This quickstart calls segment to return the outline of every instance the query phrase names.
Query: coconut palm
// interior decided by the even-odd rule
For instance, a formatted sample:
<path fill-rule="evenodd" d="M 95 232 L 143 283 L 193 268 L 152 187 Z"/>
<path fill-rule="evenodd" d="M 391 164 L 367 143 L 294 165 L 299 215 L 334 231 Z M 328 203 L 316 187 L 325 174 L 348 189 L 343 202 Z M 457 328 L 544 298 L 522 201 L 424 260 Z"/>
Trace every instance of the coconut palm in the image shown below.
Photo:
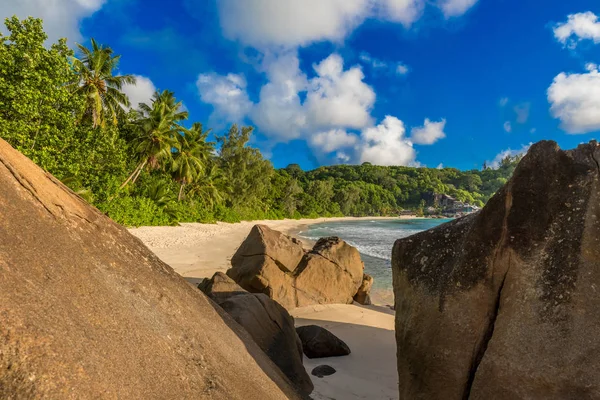
<path fill-rule="evenodd" d="M 195 181 L 190 186 L 189 194 L 199 198 L 207 206 L 212 207 L 216 204 L 224 200 L 221 188 L 223 186 L 224 180 L 221 172 L 216 164 L 212 163 L 209 167 L 205 168 L 204 172 L 198 175 Z"/>
<path fill-rule="evenodd" d="M 184 130 L 184 135 L 179 135 L 179 146 L 177 150 L 173 155 L 172 171 L 174 179 L 180 184 L 178 199 L 180 202 L 183 196 L 185 185 L 194 182 L 199 175 L 204 169 L 211 156 L 214 144 L 206 141 L 209 131 L 203 132 L 203 128 L 201 123 L 194 123 L 191 129 Z"/>
<path fill-rule="evenodd" d="M 130 183 L 134 183 L 145 168 L 157 169 L 166 165 L 172 158 L 173 150 L 177 151 L 180 146 L 179 138 L 182 127 L 177 123 L 188 118 L 188 113 L 181 110 L 183 102 L 177 102 L 172 92 L 168 91 L 154 93 L 152 105 L 140 104 L 140 118 L 134 124 L 138 131 L 138 136 L 135 140 L 134 149 L 139 160 L 137 167 L 121 186 L 121 189 Z"/>
<path fill-rule="evenodd" d="M 137 79 L 132 75 L 112 75 L 118 66 L 120 55 L 114 56 L 112 48 L 99 45 L 95 40 L 91 38 L 91 49 L 79 44 L 77 45 L 81 53 L 81 58 L 73 58 L 73 66 L 79 80 L 74 84 L 75 91 L 85 97 L 85 106 L 82 116 L 91 118 L 93 127 L 104 127 L 107 119 L 111 119 L 116 126 L 118 120 L 125 112 L 125 108 L 130 106 L 129 98 L 122 91 L 124 84 L 135 84 Z"/>

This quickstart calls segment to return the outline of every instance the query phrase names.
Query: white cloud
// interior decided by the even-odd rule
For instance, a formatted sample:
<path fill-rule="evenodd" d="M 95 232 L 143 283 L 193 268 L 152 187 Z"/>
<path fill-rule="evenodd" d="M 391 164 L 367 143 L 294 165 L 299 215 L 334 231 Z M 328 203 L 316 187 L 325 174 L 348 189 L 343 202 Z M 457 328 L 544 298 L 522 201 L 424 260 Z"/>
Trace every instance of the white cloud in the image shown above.
<path fill-rule="evenodd" d="M 333 152 L 337 150 L 354 146 L 358 140 L 358 136 L 348 133 L 342 129 L 334 129 L 332 130 L 315 134 L 310 137 L 310 143 L 313 148 L 325 154 Z M 344 154 L 347 162 L 351 158 L 343 151 L 338 153 L 338 158 L 340 158 L 340 154 Z"/>
<path fill-rule="evenodd" d="M 221 26 L 226 37 L 259 49 L 274 48 L 293 48 L 321 41 L 342 42 L 349 34 L 366 20 L 371 18 L 399 23 L 408 28 L 423 15 L 428 0 L 255 0 L 217 0 Z M 447 18 L 459 16 L 463 14 L 475 4 L 478 0 L 439 0 L 438 6 Z"/>
<path fill-rule="evenodd" d="M 535 128 L 531 128 L 530 131 L 531 135 L 532 134 L 536 133 L 537 129 Z"/>
<path fill-rule="evenodd" d="M 443 119 L 439 122 L 433 122 L 428 119 L 425 119 L 424 126 L 420 127 L 416 127 L 411 130 L 411 141 L 416 144 L 427 145 L 433 144 L 439 140 L 446 137 L 444 130 L 447 121 Z"/>
<path fill-rule="evenodd" d="M 600 43 L 600 23 L 598 20 L 598 16 L 589 11 L 588 12 L 572 14 L 568 16 L 567 22 L 556 24 L 554 28 L 554 36 L 559 42 L 572 48 L 576 46 L 579 41 L 586 40 L 593 40 L 595 44 Z"/>
<path fill-rule="evenodd" d="M 369 65 L 375 69 L 381 69 L 388 68 L 388 64 L 384 61 L 373 57 L 370 54 L 366 52 L 362 52 L 359 56 L 360 60 Z"/>
<path fill-rule="evenodd" d="M 299 93 L 306 91 L 308 86 L 307 78 L 300 70 L 298 57 L 295 52 L 291 52 L 275 57 L 270 56 L 265 59 L 263 66 L 266 71 L 268 82 L 261 88 L 259 103 L 254 106 L 251 113 L 251 118 L 263 133 L 284 141 L 300 137 L 302 131 L 308 124 L 307 117 L 300 100 Z"/>
<path fill-rule="evenodd" d="M 435 168 L 438 169 L 444 169 L 444 167 L 443 163 L 441 163 Z"/>
<path fill-rule="evenodd" d="M 533 143 L 530 143 L 522 146 L 520 149 L 513 150 L 509 148 L 509 149 L 504 150 L 495 156 L 495 158 L 491 161 L 486 162 L 489 167 L 493 169 L 497 169 L 500 167 L 502 160 L 509 156 L 512 157 L 519 155 L 525 155 Z"/>
<path fill-rule="evenodd" d="M 149 103 L 153 96 L 156 91 L 156 87 L 150 79 L 146 77 L 135 75 L 136 80 L 136 84 L 132 85 L 127 84 L 123 86 L 122 90 L 129 98 L 131 104 L 131 108 L 137 109 L 140 103 Z"/>
<path fill-rule="evenodd" d="M 391 116 L 386 116 L 384 120 L 380 125 L 363 130 L 361 134 L 361 142 L 357 148 L 358 158 L 360 162 L 369 162 L 379 165 L 419 165 L 416 161 L 416 152 L 411 141 L 405 137 L 406 130 L 403 121 Z"/>
<path fill-rule="evenodd" d="M 67 37 L 70 43 L 82 41 L 79 26 L 81 20 L 92 15 L 102 7 L 106 0 L 2 0 L 0 7 L 0 17 L 2 21 L 6 18 L 16 15 L 21 19 L 31 16 L 43 19 L 44 24 L 44 28 L 50 42 L 55 42 L 60 38 Z"/>
<path fill-rule="evenodd" d="M 467 12 L 468 10 L 476 4 L 478 0 L 441 0 L 437 3 L 446 18 L 450 18 L 460 16 Z"/>
<path fill-rule="evenodd" d="M 230 74 L 223 76 L 213 73 L 208 73 L 204 74 L 200 74 L 197 81 L 197 86 L 202 101 L 213 106 L 214 110 L 213 117 L 233 122 L 241 122 L 247 115 L 251 109 L 252 104 L 246 91 L 246 81 L 243 75 L 234 74 Z"/>
<path fill-rule="evenodd" d="M 572 73 L 574 74 L 561 73 L 555 77 L 553 82 L 547 92 L 548 100 L 551 105 L 550 111 L 553 116 L 561 120 L 561 128 L 571 134 L 580 134 L 600 130 L 600 73 L 597 69 L 593 69 L 588 72 L 580 74 Z"/>
<path fill-rule="evenodd" d="M 314 0 L 292 1 L 270 0 L 218 0 L 218 5 L 221 25 L 226 36 L 257 48 L 272 46 L 296 47 L 323 40 L 332 41 L 341 41 L 356 27 L 363 22 L 370 9 L 370 0 Z"/>
<path fill-rule="evenodd" d="M 398 22 L 408 27 L 418 20 L 422 14 L 425 4 L 425 0 L 380 0 L 375 2 L 379 9 L 378 16 L 382 19 Z"/>
<path fill-rule="evenodd" d="M 524 124 L 528 121 L 530 113 L 531 103 L 527 102 L 516 105 L 514 108 L 514 112 L 516 113 L 516 122 L 520 124 Z"/>
<path fill-rule="evenodd" d="M 503 126 L 504 130 L 509 133 L 512 131 L 512 125 L 510 121 L 506 121 Z"/>
<path fill-rule="evenodd" d="M 505 97 L 504 97 L 500 99 L 499 104 L 500 107 L 504 107 L 508 104 L 509 100 L 509 98 Z"/>
<path fill-rule="evenodd" d="M 408 73 L 409 71 L 409 67 L 402 63 L 398 63 L 396 69 L 396 73 L 399 75 L 404 75 Z"/>
<path fill-rule="evenodd" d="M 376 95 L 372 88 L 363 81 L 364 75 L 360 67 L 353 67 L 348 70 L 344 71 L 343 59 L 338 54 L 333 54 L 314 67 L 318 76 L 310 80 L 305 106 L 308 118 L 314 128 L 345 127 L 360 129 L 372 123 L 370 113 L 376 99 Z"/>

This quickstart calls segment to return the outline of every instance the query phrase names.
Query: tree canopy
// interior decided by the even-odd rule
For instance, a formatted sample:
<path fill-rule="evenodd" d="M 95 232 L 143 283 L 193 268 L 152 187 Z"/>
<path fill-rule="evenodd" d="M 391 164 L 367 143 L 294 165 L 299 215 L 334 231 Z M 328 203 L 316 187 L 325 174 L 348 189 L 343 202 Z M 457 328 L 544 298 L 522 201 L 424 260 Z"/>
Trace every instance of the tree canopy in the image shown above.
<path fill-rule="evenodd" d="M 198 121 L 191 121 L 173 92 L 166 90 L 156 92 L 149 104 L 140 104 L 138 110 L 130 110 L 130 101 L 122 90 L 124 84 L 135 84 L 134 77 L 114 75 L 121 56 L 92 39 L 89 46 L 79 45 L 76 53 L 69 49 L 64 39 L 46 48 L 42 20 L 30 18 L 23 20 L 14 17 L 6 20 L 7 35 L 0 34 L 0 136 L 119 223 L 127 225 L 164 225 L 182 222 L 204 222 L 332 216 L 393 216 L 406 209 L 418 210 L 433 203 L 434 194 L 447 194 L 461 201 L 481 206 L 509 179 L 520 157 L 506 157 L 498 168 L 467 171 L 394 166 L 386 167 L 371 164 L 326 166 L 305 172 L 297 163 L 276 170 L 257 148 L 249 146 L 254 128 L 234 125 L 226 132 L 213 134 Z"/>

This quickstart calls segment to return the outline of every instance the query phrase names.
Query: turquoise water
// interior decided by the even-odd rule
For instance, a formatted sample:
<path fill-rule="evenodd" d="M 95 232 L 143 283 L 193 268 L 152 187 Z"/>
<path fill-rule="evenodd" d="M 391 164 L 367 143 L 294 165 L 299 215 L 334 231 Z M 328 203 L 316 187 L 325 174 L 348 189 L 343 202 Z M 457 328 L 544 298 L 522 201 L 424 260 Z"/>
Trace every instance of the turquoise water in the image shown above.
<path fill-rule="evenodd" d="M 433 228 L 450 220 L 444 219 L 393 219 L 387 220 L 376 219 L 372 220 L 328 222 L 312 225 L 298 235 L 311 240 L 317 240 L 322 237 L 333 236 L 339 237 L 358 249 L 365 264 L 365 272 L 371 275 L 375 278 L 373 290 L 373 299 L 375 303 L 389 304 L 393 303 L 392 288 L 391 255 L 393 245 L 396 239 L 402 238 Z"/>

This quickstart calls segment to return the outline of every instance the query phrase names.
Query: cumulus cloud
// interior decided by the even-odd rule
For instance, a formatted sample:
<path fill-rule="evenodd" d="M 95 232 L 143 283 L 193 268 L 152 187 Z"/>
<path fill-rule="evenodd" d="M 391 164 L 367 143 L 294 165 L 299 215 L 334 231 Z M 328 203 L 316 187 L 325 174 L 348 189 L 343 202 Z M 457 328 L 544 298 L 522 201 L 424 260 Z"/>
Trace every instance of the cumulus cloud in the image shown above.
<path fill-rule="evenodd" d="M 366 20 L 372 18 L 400 23 L 408 28 L 423 15 L 427 0 L 305 0 L 301 1 L 263 0 L 217 0 L 221 26 L 225 35 L 229 38 L 259 49 L 278 47 L 293 48 L 321 41 L 341 42 L 356 28 Z M 438 5 L 447 18 L 459 16 L 463 14 L 475 4 L 478 0 L 439 0 Z"/>
<path fill-rule="evenodd" d="M 305 107 L 312 126 L 316 128 L 322 127 L 326 128 L 331 126 L 348 127 L 360 129 L 372 123 L 370 113 L 376 99 L 376 95 L 372 88 L 363 81 L 364 75 L 360 67 L 353 67 L 345 71 L 343 59 L 338 54 L 333 54 L 314 67 L 317 77 L 310 80 Z"/>
<path fill-rule="evenodd" d="M 419 19 L 423 11 L 425 4 L 425 0 L 378 0 L 377 4 L 379 8 L 379 16 L 380 18 L 400 23 L 407 27 L 411 25 L 417 20 Z"/>
<path fill-rule="evenodd" d="M 307 77 L 300 71 L 299 60 L 295 52 L 290 52 L 277 57 L 267 57 L 263 65 L 269 81 L 261 88 L 259 102 L 252 108 L 251 118 L 262 132 L 272 137 L 278 137 L 282 142 L 300 137 L 302 131 L 308 124 L 307 117 L 300 98 L 300 93 L 306 91 L 308 86 Z"/>
<path fill-rule="evenodd" d="M 506 121 L 503 126 L 504 130 L 509 133 L 512 131 L 512 125 L 510 121 Z"/>
<path fill-rule="evenodd" d="M 514 150 L 510 148 L 502 151 L 496 155 L 494 159 L 486 162 L 489 167 L 493 169 L 497 169 L 500 167 L 502 160 L 509 156 L 512 157 L 519 155 L 525 155 L 528 151 L 532 144 L 533 143 L 528 144 L 523 146 L 519 149 Z"/>
<path fill-rule="evenodd" d="M 22 19 L 31 16 L 43 19 L 44 23 L 44 27 L 50 42 L 54 42 L 61 38 L 66 37 L 71 42 L 81 42 L 82 38 L 79 27 L 81 20 L 92 15 L 102 7 L 106 0 L 55 0 L 51 1 L 47 0 L 2 0 L 0 7 L 0 18 L 2 19 L 16 15 Z"/>
<path fill-rule="evenodd" d="M 333 129 L 329 131 L 316 133 L 310 137 L 310 143 L 312 147 L 321 152 L 326 154 L 341 149 L 353 147 L 358 141 L 358 136 L 349 133 L 342 129 Z M 350 156 L 343 151 L 339 151 L 337 157 L 345 160 L 346 162 L 350 160 Z"/>
<path fill-rule="evenodd" d="M 570 47 L 575 47 L 579 41 L 586 40 L 592 40 L 595 44 L 600 43 L 600 21 L 598 21 L 598 16 L 589 11 L 588 12 L 572 14 L 568 16 L 567 22 L 556 24 L 554 28 L 554 36 L 559 42 Z"/>
<path fill-rule="evenodd" d="M 439 140 L 446 137 L 444 130 L 447 121 L 443 119 L 439 122 L 433 122 L 426 118 L 422 127 L 416 127 L 411 130 L 411 141 L 416 144 L 427 145 L 433 144 Z"/>
<path fill-rule="evenodd" d="M 143 76 L 135 75 L 136 80 L 136 84 L 128 84 L 124 85 L 122 89 L 124 93 L 128 96 L 131 104 L 131 108 L 137 109 L 140 103 L 148 103 L 152 100 L 153 95 L 156 91 L 156 88 L 152 81 L 148 78 Z"/>
<path fill-rule="evenodd" d="M 360 162 L 369 162 L 379 165 L 419 165 L 416 161 L 416 152 L 411 141 L 405 137 L 406 130 L 403 121 L 391 116 L 386 116 L 383 122 L 377 126 L 364 129 L 361 134 L 361 141 L 357 148 L 358 158 Z"/>
<path fill-rule="evenodd" d="M 590 68 L 588 72 L 579 74 L 575 73 L 571 74 L 561 73 L 555 77 L 553 82 L 547 92 L 548 100 L 551 105 L 550 111 L 553 116 L 561 121 L 561 128 L 571 134 L 581 134 L 590 132 L 600 130 L 600 72 L 596 66 L 594 69 Z"/>
<path fill-rule="evenodd" d="M 443 13 L 446 18 L 450 18 L 460 16 L 466 12 L 477 3 L 478 0 L 440 0 L 438 3 L 439 8 L 441 9 Z"/>
<path fill-rule="evenodd" d="M 217 118 L 232 122 L 241 122 L 251 110 L 252 104 L 246 91 L 246 81 L 243 75 L 235 74 L 230 74 L 223 76 L 213 73 L 199 74 L 196 84 L 202 101 L 213 106 L 214 108 L 213 118 Z"/>
<path fill-rule="evenodd" d="M 375 69 L 383 69 L 388 68 L 388 64 L 384 61 L 371 56 L 369 53 L 365 52 L 361 52 L 359 56 L 360 60 L 367 64 Z"/>
<path fill-rule="evenodd" d="M 218 0 L 219 13 L 221 25 L 226 36 L 232 39 L 241 41 L 248 45 L 259 48 L 274 45 L 292 47 L 305 45 L 313 42 L 325 40 L 330 41 L 341 41 L 356 27 L 363 22 L 370 9 L 370 0 L 314 0 L 292 1 L 270 0 Z"/>

